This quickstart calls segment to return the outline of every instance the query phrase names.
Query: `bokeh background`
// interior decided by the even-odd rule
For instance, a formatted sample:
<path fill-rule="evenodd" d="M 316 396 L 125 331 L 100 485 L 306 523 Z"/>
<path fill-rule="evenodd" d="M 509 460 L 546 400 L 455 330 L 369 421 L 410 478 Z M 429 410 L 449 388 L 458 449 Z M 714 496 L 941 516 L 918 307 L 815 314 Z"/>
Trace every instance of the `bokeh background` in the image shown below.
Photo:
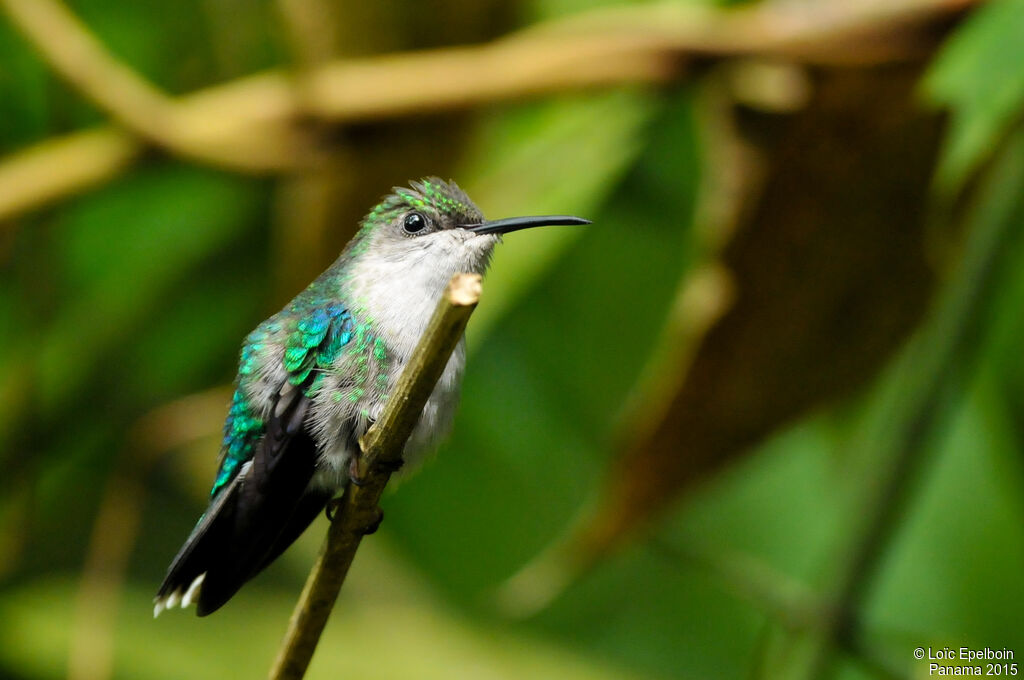
<path fill-rule="evenodd" d="M 189 0 L 0 0 L 0 678 L 78 680 L 264 677 L 327 525 L 321 518 L 294 548 L 210 619 L 173 611 L 153 621 L 150 601 L 169 561 L 205 505 L 240 339 L 332 262 L 365 213 L 390 187 L 431 173 L 457 179 L 489 217 L 568 212 L 593 218 L 593 227 L 514 233 L 499 250 L 468 333 L 470 362 L 454 434 L 432 461 L 386 496 L 383 528 L 363 544 L 309 673 L 311 678 L 926 678 L 914 647 L 1005 647 L 1024 654 L 1024 365 L 1020 340 L 1024 314 L 1024 3 L 1020 0 L 511 1 Z"/>

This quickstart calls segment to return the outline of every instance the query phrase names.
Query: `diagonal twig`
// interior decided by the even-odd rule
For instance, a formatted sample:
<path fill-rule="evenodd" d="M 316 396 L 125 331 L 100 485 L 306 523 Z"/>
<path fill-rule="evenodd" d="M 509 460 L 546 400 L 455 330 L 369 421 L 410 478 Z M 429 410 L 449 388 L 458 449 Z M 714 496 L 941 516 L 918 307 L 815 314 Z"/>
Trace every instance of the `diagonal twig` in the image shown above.
<path fill-rule="evenodd" d="M 107 51 L 94 34 L 58 0 L 0 0 L 0 5 L 16 28 L 28 39 L 53 70 L 108 113 L 120 124 L 135 134 L 155 145 L 195 160 L 241 170 L 255 171 L 276 169 L 295 161 L 296 139 L 261 139 L 259 144 L 239 144 L 215 131 L 212 137 L 200 126 L 186 124 L 179 115 L 177 103 Z"/>
<path fill-rule="evenodd" d="M 1000 258 L 1016 233 L 1017 223 L 1008 213 L 997 217 L 991 214 L 971 225 L 959 270 L 939 299 L 931 319 L 910 350 L 908 370 L 910 374 L 903 394 L 907 407 L 896 416 L 890 448 L 893 456 L 875 476 L 855 516 L 862 518 L 846 547 L 846 558 L 839 565 L 826 600 L 832 614 L 818 631 L 806 678 L 825 677 L 833 658 L 833 642 L 845 646 L 861 643 L 860 612 L 873 587 L 923 471 L 929 462 L 927 440 L 949 395 L 965 390 L 977 362 L 985 319 L 999 279 Z M 1024 134 L 1019 133 L 1010 141 L 1009 150 L 989 173 L 989 180 L 976 204 L 981 205 L 997 196 L 1013 197 L 1024 175 L 1024 166 L 1018 161 L 1024 146 Z M 1010 211 L 1010 201 L 1003 201 L 997 210 Z"/>
<path fill-rule="evenodd" d="M 405 368 L 380 418 L 360 440 L 361 454 L 356 461 L 360 485 L 348 484 L 318 558 L 308 578 L 290 622 L 287 633 L 269 674 L 270 680 L 299 680 L 304 676 L 336 599 L 367 527 L 380 520 L 378 502 L 391 474 L 401 462 L 405 443 L 412 433 L 428 398 L 454 350 L 479 299 L 481 284 L 479 275 L 459 274 L 454 277 Z"/>

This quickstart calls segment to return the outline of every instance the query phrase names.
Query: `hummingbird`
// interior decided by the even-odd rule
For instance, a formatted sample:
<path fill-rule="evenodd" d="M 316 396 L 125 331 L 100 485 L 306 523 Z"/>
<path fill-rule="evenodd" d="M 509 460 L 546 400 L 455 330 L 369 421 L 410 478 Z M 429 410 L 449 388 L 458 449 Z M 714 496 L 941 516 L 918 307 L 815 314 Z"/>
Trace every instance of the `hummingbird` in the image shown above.
<path fill-rule="evenodd" d="M 431 177 L 396 188 L 366 215 L 359 230 L 332 265 L 282 309 L 245 337 L 208 507 L 173 560 L 155 598 L 154 617 L 167 608 L 196 604 L 199 617 L 218 610 L 247 582 L 277 558 L 351 481 L 350 464 L 359 451 L 359 439 L 380 415 L 451 277 L 458 273 L 484 273 L 503 234 L 532 227 L 589 224 L 588 220 L 571 216 L 531 216 L 488 221 L 464 191 L 453 182 Z M 461 339 L 428 400 L 403 453 L 412 460 L 431 448 L 451 427 L 465 364 L 465 340 Z"/>

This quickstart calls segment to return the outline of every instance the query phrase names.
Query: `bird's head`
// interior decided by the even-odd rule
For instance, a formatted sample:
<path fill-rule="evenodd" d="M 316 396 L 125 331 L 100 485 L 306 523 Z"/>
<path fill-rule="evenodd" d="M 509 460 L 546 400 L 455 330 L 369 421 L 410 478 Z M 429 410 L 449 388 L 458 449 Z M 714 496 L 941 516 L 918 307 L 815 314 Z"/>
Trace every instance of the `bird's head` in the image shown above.
<path fill-rule="evenodd" d="M 432 177 L 410 183 L 410 187 L 396 187 L 364 218 L 361 231 L 353 246 L 352 256 L 369 255 L 375 260 L 411 266 L 421 265 L 434 267 L 449 275 L 460 272 L 484 273 L 494 247 L 501 239 L 501 234 L 530 227 L 551 225 L 588 224 L 587 220 L 566 216 L 547 216 L 512 218 L 494 221 L 485 220 L 481 211 L 456 183 Z"/>

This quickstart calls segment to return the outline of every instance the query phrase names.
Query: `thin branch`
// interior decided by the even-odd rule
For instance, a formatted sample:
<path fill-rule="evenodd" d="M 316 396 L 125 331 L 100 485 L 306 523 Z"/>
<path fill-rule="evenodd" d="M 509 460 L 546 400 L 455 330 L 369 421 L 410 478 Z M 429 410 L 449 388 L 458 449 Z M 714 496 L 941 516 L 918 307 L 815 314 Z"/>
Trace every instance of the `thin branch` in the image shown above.
<path fill-rule="evenodd" d="M 285 31 L 295 68 L 301 73 L 305 70 L 317 67 L 335 57 L 339 41 L 337 26 L 339 22 L 338 8 L 334 3 L 323 0 L 277 0 L 278 13 L 283 21 Z"/>
<path fill-rule="evenodd" d="M 439 49 L 332 63 L 317 72 L 310 85 L 315 113 L 332 120 L 364 120 L 457 109 L 521 97 L 534 97 L 563 91 L 640 82 L 666 82 L 682 75 L 687 57 L 725 57 L 743 55 L 787 58 L 809 63 L 860 65 L 903 60 L 919 54 L 921 45 L 905 46 L 888 35 L 896 28 L 907 29 L 968 9 L 980 0 L 871 0 L 857 3 L 833 2 L 811 5 L 772 1 L 737 11 L 668 4 L 598 10 L 527 28 L 488 45 Z"/>
<path fill-rule="evenodd" d="M 199 161 L 249 171 L 276 169 L 291 158 L 294 148 L 293 139 L 285 149 L 263 141 L 257 145 L 221 144 L 204 136 L 202 128 L 181 125 L 177 112 L 177 103 L 107 51 L 99 40 L 62 4 L 54 0 L 0 0 L 0 4 L 14 25 L 32 44 L 52 69 L 126 128 L 154 145 Z"/>
<path fill-rule="evenodd" d="M 931 320 L 913 346 L 909 368 L 911 372 L 904 395 L 907 405 L 894 424 L 891 459 L 882 470 L 873 472 L 871 486 L 855 516 L 864 520 L 853 533 L 826 602 L 831 613 L 818 632 L 818 643 L 807 670 L 807 678 L 823 678 L 831 662 L 833 643 L 846 647 L 860 642 L 859 613 L 878 575 L 928 458 L 927 436 L 933 432 L 947 397 L 963 391 L 978 357 L 980 335 L 997 280 L 999 259 L 1016 233 L 1017 222 L 1008 214 L 996 215 L 982 207 L 976 213 L 985 213 L 978 224 L 971 225 L 960 271 L 944 292 Z M 1024 178 L 1024 166 L 1019 162 L 1024 145 L 1024 133 L 1018 132 L 1000 162 L 993 169 L 977 206 L 1001 196 L 1015 196 L 1014 190 Z M 1014 209 L 1003 201 L 997 210 Z"/>
<path fill-rule="evenodd" d="M 8 157 L 0 166 L 0 221 L 43 207 L 53 202 L 106 183 L 127 171 L 146 149 L 146 145 L 133 135 L 119 128 L 103 127 L 45 141 Z"/>
<path fill-rule="evenodd" d="M 771 623 L 780 625 L 792 633 L 814 631 L 826 621 L 829 613 L 815 591 L 808 586 L 775 569 L 769 564 L 752 555 L 711 546 L 695 544 L 678 545 L 656 537 L 647 544 L 652 551 L 678 565 L 700 570 L 710 575 L 734 596 L 768 615 Z M 861 640 L 840 639 L 835 642 L 848 654 L 870 670 L 875 676 L 889 680 L 905 680 L 910 677 L 905 670 L 893 666 L 885 651 Z"/>
<path fill-rule="evenodd" d="M 923 47 L 915 31 L 979 4 L 982 0 L 871 0 L 854 3 L 845 0 L 813 4 L 770 2 L 738 10 L 687 8 L 666 4 L 598 10 L 526 29 L 486 45 L 448 48 L 331 62 L 312 73 L 302 96 L 309 98 L 308 109 L 326 120 L 338 123 L 383 119 L 450 110 L 555 93 L 635 83 L 662 83 L 682 76 L 687 57 L 726 57 L 744 55 L 787 58 L 808 63 L 876 63 L 896 61 L 917 55 Z M 294 124 L 304 111 L 286 74 L 273 70 L 175 100 L 174 139 L 163 139 L 164 148 L 203 152 L 224 158 L 241 150 L 285 166 L 298 155 Z M 0 220 L 115 176 L 127 167 L 124 133 L 106 130 L 71 135 L 15 155 L 0 166 Z M 137 98 L 139 87 L 114 97 L 92 71 L 73 80 L 135 132 L 159 144 L 161 131 L 123 109 Z M 60 161 L 83 148 L 82 134 L 97 135 L 119 143 L 97 150 L 88 171 L 65 177 Z M 0 0 L 8 9 L 19 8 L 24 26 L 40 0 Z M 35 176 L 41 187 L 24 186 L 25 165 L 50 167 L 49 177 Z M 40 50 L 55 50 L 57 41 L 44 35 L 45 20 L 32 23 Z M 61 56 L 59 69 L 68 78 L 74 72 Z M 155 92 L 147 85 L 146 99 Z M 50 59 L 58 67 L 56 52 Z"/>
<path fill-rule="evenodd" d="M 428 398 L 449 360 L 479 299 L 481 288 L 480 275 L 460 274 L 454 277 L 406 366 L 392 395 L 379 419 L 360 440 L 361 453 L 355 465 L 360 484 L 349 484 L 341 500 L 339 509 L 330 527 L 320 554 L 307 581 L 291 619 L 285 638 L 269 674 L 270 680 L 298 680 L 304 676 L 361 540 L 367 529 L 380 520 L 379 499 L 393 471 L 400 465 L 405 444 L 414 429 Z"/>
<path fill-rule="evenodd" d="M 105 50 L 95 36 L 61 4 L 52 0 L 0 0 L 11 21 L 35 47 L 53 69 L 96 103 L 111 113 L 128 127 L 159 140 L 162 133 L 158 128 L 166 127 L 170 122 L 169 110 L 173 105 L 170 99 Z"/>
<path fill-rule="evenodd" d="M 794 579 L 753 555 L 716 546 L 702 545 L 695 542 L 675 543 L 656 536 L 645 545 L 654 554 L 676 565 L 702 571 L 712 576 L 732 595 L 769 615 L 789 630 L 800 630 L 816 626 L 823 614 L 813 590 L 802 582 Z"/>

